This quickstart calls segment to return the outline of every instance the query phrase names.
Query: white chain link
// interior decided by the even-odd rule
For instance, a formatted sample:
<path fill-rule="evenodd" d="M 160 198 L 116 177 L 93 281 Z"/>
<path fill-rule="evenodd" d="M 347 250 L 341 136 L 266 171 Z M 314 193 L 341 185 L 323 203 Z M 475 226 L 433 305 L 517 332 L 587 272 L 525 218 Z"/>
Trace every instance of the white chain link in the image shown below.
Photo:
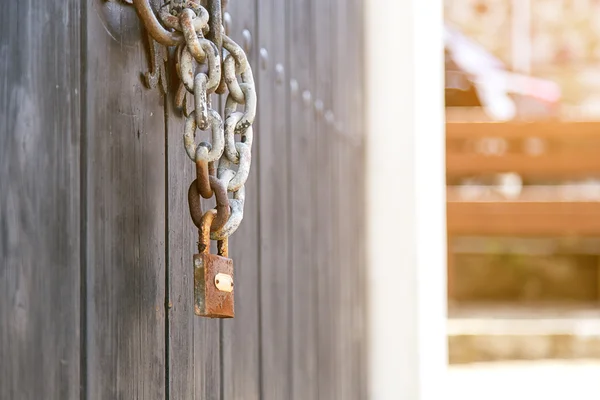
<path fill-rule="evenodd" d="M 159 14 L 163 24 L 167 27 L 183 34 L 183 42 L 177 47 L 177 73 L 181 83 L 176 95 L 176 105 L 182 108 L 186 119 L 183 136 L 185 150 L 190 159 L 195 162 L 214 163 L 217 167 L 217 179 L 234 197 L 228 201 L 231 213 L 227 221 L 211 233 L 212 240 L 223 240 L 236 231 L 243 218 L 245 191 L 245 184 L 250 172 L 253 135 L 252 124 L 255 120 L 257 99 L 253 75 L 244 50 L 229 37 L 225 35 L 223 25 L 219 37 L 222 42 L 223 53 L 219 54 L 218 44 L 206 38 L 211 32 L 209 26 L 212 15 L 200 4 L 191 0 L 171 0 L 161 7 Z M 228 92 L 223 119 L 210 105 L 210 94 L 215 92 L 220 87 L 227 88 Z M 211 130 L 212 143 L 195 144 L 196 129 Z M 194 110 L 188 113 L 185 91 L 192 93 L 194 100 Z M 206 72 L 194 72 L 204 66 Z M 240 141 L 235 141 L 235 135 L 240 135 Z M 201 146 L 208 150 L 199 151 Z"/>

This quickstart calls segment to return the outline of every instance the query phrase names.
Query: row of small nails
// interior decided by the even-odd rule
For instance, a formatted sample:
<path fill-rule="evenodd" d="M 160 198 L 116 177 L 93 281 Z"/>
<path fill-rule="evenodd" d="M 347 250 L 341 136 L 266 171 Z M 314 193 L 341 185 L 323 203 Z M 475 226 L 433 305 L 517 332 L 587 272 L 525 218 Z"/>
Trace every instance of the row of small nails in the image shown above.
<path fill-rule="evenodd" d="M 354 144 L 360 144 L 361 138 L 345 134 L 344 133 L 343 125 L 341 121 L 337 121 L 332 110 L 329 109 L 325 110 L 324 102 L 318 98 L 312 103 L 312 94 L 310 90 L 302 90 L 302 99 L 305 107 L 313 105 L 318 115 L 324 117 L 327 124 L 334 127 L 337 134 L 349 140 Z M 280 62 L 275 65 L 275 82 L 280 85 L 284 82 L 285 74 L 285 67 Z M 269 54 L 267 49 L 263 47 L 259 49 L 260 67 L 263 71 L 268 68 Z M 249 53 L 251 49 L 252 40 L 252 36 L 248 29 L 244 29 L 242 33 L 244 50 Z M 300 91 L 298 80 L 291 78 L 289 82 L 291 94 L 295 99 Z"/>

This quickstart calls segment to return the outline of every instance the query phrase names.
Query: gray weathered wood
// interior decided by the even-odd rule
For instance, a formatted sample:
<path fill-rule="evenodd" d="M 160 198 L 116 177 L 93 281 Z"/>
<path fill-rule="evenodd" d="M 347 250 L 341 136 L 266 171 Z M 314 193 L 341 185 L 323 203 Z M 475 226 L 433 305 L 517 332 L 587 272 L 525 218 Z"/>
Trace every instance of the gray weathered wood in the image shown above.
<path fill-rule="evenodd" d="M 168 162 L 167 184 L 168 190 L 168 269 L 169 327 L 167 344 L 169 357 L 169 399 L 195 399 L 216 400 L 221 398 L 220 323 L 218 319 L 201 318 L 195 315 L 193 295 L 194 279 L 192 263 L 193 254 L 198 252 L 198 230 L 192 222 L 189 211 L 187 193 L 191 183 L 196 177 L 195 165 L 185 151 L 182 138 L 185 118 L 180 111 L 174 108 L 174 93 L 179 81 L 172 75 L 168 104 L 167 144 Z M 196 142 L 209 139 L 209 134 L 198 130 Z M 170 74 L 175 74 L 174 61 L 171 57 Z M 188 94 L 189 109 L 192 109 L 193 97 Z M 205 210 L 215 205 L 205 201 Z M 213 106 L 217 110 L 218 104 L 213 96 Z"/>
<path fill-rule="evenodd" d="M 261 162 L 254 156 L 250 175 L 246 183 L 246 194 L 244 218 L 240 228 L 230 237 L 230 257 L 234 260 L 235 276 L 235 319 L 222 321 L 222 388 L 223 400 L 236 399 L 260 399 L 260 355 L 259 272 L 259 245 L 260 241 L 258 213 L 259 207 L 259 180 L 258 171 Z M 243 47 L 242 31 L 246 28 L 252 35 L 251 45 L 246 51 L 257 82 L 259 64 L 256 57 L 258 50 L 256 39 L 256 7 L 254 1 L 248 0 L 229 1 L 228 10 L 232 16 L 231 37 Z M 253 148 L 253 155 L 259 154 L 258 137 Z"/>
<path fill-rule="evenodd" d="M 354 398 L 360 400 L 368 397 L 367 378 L 368 374 L 367 355 L 367 303 L 367 279 L 365 213 L 359 212 L 351 220 L 350 227 L 347 231 L 351 245 L 349 255 L 350 259 L 354 261 L 354 267 L 349 274 L 350 290 L 347 298 L 351 300 L 350 317 L 348 325 L 352 328 L 348 330 L 350 343 L 349 349 L 352 368 L 351 373 L 351 381 L 355 383 Z M 346 39 L 345 46 L 350 55 L 351 79 L 356 82 L 356 86 L 351 89 L 345 97 L 349 103 L 347 111 L 348 118 L 347 133 L 350 137 L 348 144 L 351 148 L 346 163 L 351 166 L 350 183 L 347 187 L 348 195 L 351 200 L 348 210 L 349 215 L 358 210 L 366 210 L 365 153 L 364 140 L 366 123 L 365 106 L 366 108 L 364 81 L 365 72 L 364 67 L 364 35 L 355 36 L 355 41 Z M 364 32 L 364 21 L 363 0 L 353 0 L 348 3 L 345 21 L 347 25 L 347 36 L 352 32 Z"/>
<path fill-rule="evenodd" d="M 160 399 L 165 397 L 165 212 L 165 129 L 163 100 L 158 90 L 147 90 L 140 77 L 149 65 L 139 21 L 133 8 L 114 2 L 96 0 L 87 7 L 86 118 L 87 148 L 85 154 L 87 162 L 87 294 L 88 396 L 89 400 L 120 399 Z"/>
<path fill-rule="evenodd" d="M 335 11 L 332 16 L 332 67 L 336 77 L 333 81 L 333 109 L 335 113 L 338 126 L 332 131 L 333 137 L 332 160 L 337 184 L 334 192 L 335 196 L 332 202 L 335 206 L 334 218 L 335 240 L 334 253 L 337 261 L 335 265 L 337 274 L 340 278 L 336 280 L 339 284 L 339 288 L 336 292 L 335 298 L 338 312 L 338 330 L 334 340 L 335 362 L 339 369 L 334 383 L 338 394 L 338 398 L 350 399 L 357 398 L 356 387 L 357 383 L 351 372 L 357 360 L 353 356 L 354 349 L 349 340 L 352 331 L 351 306 L 353 299 L 349 294 L 351 284 L 354 278 L 354 270 L 358 261 L 351 254 L 356 244 L 353 240 L 352 228 L 347 222 L 360 218 L 357 214 L 352 218 L 348 218 L 352 211 L 349 206 L 353 201 L 357 194 L 352 192 L 351 188 L 355 183 L 357 177 L 353 176 L 351 172 L 355 166 L 345 164 L 348 145 L 340 130 L 349 128 L 348 99 L 349 94 L 355 89 L 352 84 L 351 65 L 348 65 L 349 52 L 348 29 L 349 25 L 346 13 L 347 6 L 345 0 L 335 1 Z"/>
<path fill-rule="evenodd" d="M 0 134 L 0 399 L 42 399 L 57 400 L 79 398 L 80 386 L 80 247 L 80 94 L 81 67 L 80 60 L 80 1 L 61 1 L 5 3 L 0 18 Z"/>
<path fill-rule="evenodd" d="M 132 7 L 120 1 L 92 0 L 80 9 L 81 2 L 51 0 L 34 8 L 26 2 L 9 8 L 1 17 L 0 55 L 5 62 L 0 63 L 0 270 L 0 399 L 17 399 L 273 399 L 366 399 L 364 300 L 364 158 L 362 145 L 354 139 L 363 133 L 361 0 L 243 0 L 227 2 L 232 19 L 231 36 L 242 45 L 245 28 L 253 36 L 247 52 L 254 71 L 259 99 L 251 174 L 246 185 L 245 219 L 230 241 L 230 254 L 236 269 L 236 319 L 221 321 L 194 316 L 192 255 L 197 251 L 198 234 L 188 214 L 187 190 L 196 173 L 182 146 L 183 118 L 173 107 L 174 81 L 166 103 L 158 89 L 146 89 L 141 76 L 150 67 L 147 38 Z M 327 123 L 326 111 L 332 110 L 338 125 Z M 322 114 L 314 109 L 317 99 L 323 102 Z M 259 57 L 261 47 L 269 54 L 264 63 Z M 208 139 L 208 132 L 198 132 L 197 141 Z"/>
<path fill-rule="evenodd" d="M 290 197 L 291 251 L 292 287 L 290 291 L 292 315 L 291 329 L 292 341 L 292 390 L 291 399 L 301 400 L 318 398 L 317 317 L 317 297 L 316 276 L 317 272 L 314 245 L 317 241 L 313 216 L 315 211 L 316 192 L 314 182 L 316 173 L 315 162 L 314 101 L 312 82 L 313 66 L 311 60 L 311 43 L 309 34 L 312 24 L 309 1 L 287 0 L 288 61 L 289 76 L 297 82 L 298 88 L 296 93 L 291 92 L 290 123 L 289 129 L 290 141 Z M 310 100 L 303 95 L 311 95 Z"/>
<path fill-rule="evenodd" d="M 259 108 L 257 131 L 258 151 L 254 166 L 258 170 L 260 187 L 260 239 L 261 353 L 261 400 L 290 399 L 291 378 L 290 374 L 291 356 L 290 308 L 291 304 L 290 289 L 290 249 L 292 245 L 289 239 L 289 194 L 288 189 L 291 184 L 288 169 L 289 147 L 288 119 L 289 95 L 288 72 L 276 70 L 287 65 L 286 56 L 285 2 L 278 0 L 258 0 L 258 36 L 257 45 L 268 53 L 267 64 L 257 63 L 256 68 L 258 78 Z"/>
<path fill-rule="evenodd" d="M 335 82 L 334 92 L 336 111 L 340 123 L 336 136 L 337 170 L 339 185 L 337 189 L 338 197 L 336 201 L 338 233 L 337 237 L 338 272 L 340 288 L 337 294 L 338 308 L 341 330 L 336 334 L 337 352 L 336 364 L 339 368 L 336 384 L 340 399 L 362 399 L 367 397 L 365 380 L 366 372 L 364 340 L 364 302 L 365 296 L 364 265 L 364 214 L 356 211 L 364 209 L 364 163 L 363 148 L 358 140 L 362 134 L 362 114 L 364 107 L 362 100 L 362 39 L 351 32 L 361 32 L 360 1 L 349 2 L 340 0 L 335 17 L 336 38 L 334 47 L 337 53 L 333 62 L 338 78 Z"/>
<path fill-rule="evenodd" d="M 342 310 L 338 301 L 339 295 L 343 290 L 348 279 L 340 279 L 338 259 L 334 257 L 333 240 L 333 192 L 344 191 L 341 181 L 333 179 L 333 142 L 331 126 L 326 120 L 327 113 L 331 111 L 333 99 L 332 92 L 333 80 L 337 78 L 345 79 L 347 75 L 344 69 L 339 70 L 334 78 L 332 67 L 333 56 L 336 52 L 332 39 L 334 21 L 332 9 L 334 5 L 331 1 L 312 0 L 310 9 L 312 18 L 311 39 L 311 56 L 314 72 L 311 85 L 314 89 L 314 106 L 315 134 L 314 153 L 316 157 L 313 180 L 316 190 L 315 206 L 312 213 L 315 227 L 312 237 L 316 259 L 316 273 L 313 277 L 317 288 L 317 322 L 318 342 L 317 346 L 318 366 L 318 397 L 324 399 L 332 399 L 341 398 L 337 386 L 339 374 L 344 367 L 339 362 L 337 351 L 340 340 L 339 323 Z"/>

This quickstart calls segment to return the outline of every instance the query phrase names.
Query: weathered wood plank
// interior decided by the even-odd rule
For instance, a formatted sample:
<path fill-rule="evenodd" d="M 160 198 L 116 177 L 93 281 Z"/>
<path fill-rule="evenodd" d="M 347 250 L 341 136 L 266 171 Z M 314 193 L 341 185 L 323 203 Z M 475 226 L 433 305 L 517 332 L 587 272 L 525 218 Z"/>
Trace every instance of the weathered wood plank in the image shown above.
<path fill-rule="evenodd" d="M 139 75 L 147 70 L 149 63 L 138 18 L 133 8 L 119 3 L 96 0 L 87 7 L 87 60 L 86 64 L 87 100 L 87 201 L 87 244 L 88 374 L 88 399 L 160 399 L 165 397 L 165 211 L 165 129 L 163 100 L 159 91 L 146 89 Z"/>
<path fill-rule="evenodd" d="M 446 156 L 447 178 L 454 178 L 463 176 L 498 173 L 512 172 L 520 174 L 526 177 L 541 177 L 558 179 L 568 177 L 587 177 L 600 175 L 600 161 L 596 152 L 584 151 L 580 152 L 574 151 L 569 151 L 564 153 L 535 155 L 519 154 L 506 154 L 495 156 L 488 156 L 481 154 L 447 152 Z M 598 147 L 590 146 L 588 150 L 598 149 Z"/>
<path fill-rule="evenodd" d="M 338 0 L 334 14 L 334 42 L 332 46 L 334 73 L 334 108 L 336 119 L 334 150 L 337 175 L 335 179 L 337 196 L 333 206 L 336 211 L 337 241 L 336 248 L 337 260 L 336 281 L 339 282 L 336 299 L 339 327 L 335 337 L 338 374 L 335 384 L 338 398 L 351 399 L 361 398 L 358 388 L 361 377 L 354 374 L 358 364 L 358 346 L 352 342 L 356 326 L 354 320 L 355 306 L 359 294 L 354 291 L 357 280 L 359 261 L 356 256 L 359 244 L 357 239 L 365 233 L 358 230 L 357 223 L 361 217 L 361 213 L 355 213 L 358 198 L 362 192 L 358 183 L 360 176 L 356 173 L 364 167 L 351 158 L 354 148 L 348 137 L 354 133 L 354 116 L 349 112 L 352 96 L 356 90 L 360 90 L 356 80 L 356 68 L 353 51 L 356 46 L 356 38 L 349 30 L 351 24 L 349 11 L 352 5 L 343 0 Z"/>
<path fill-rule="evenodd" d="M 244 220 L 238 229 L 229 240 L 230 256 L 234 261 L 236 285 L 235 294 L 235 319 L 222 321 L 222 389 L 223 399 L 260 399 L 260 359 L 259 266 L 259 257 L 260 241 L 258 212 L 259 208 L 259 175 L 260 161 L 254 157 L 250 175 L 246 183 L 246 194 Z M 244 46 L 243 31 L 247 29 L 251 36 L 250 47 L 245 49 L 257 82 L 259 64 L 257 60 L 258 45 L 256 41 L 256 6 L 253 0 L 230 1 L 227 8 L 232 17 L 231 36 L 240 45 Z M 253 155 L 259 154 L 258 131 L 253 149 Z"/>
<path fill-rule="evenodd" d="M 332 149 L 333 141 L 330 123 L 325 119 L 334 117 L 331 110 L 333 100 L 332 91 L 332 80 L 334 76 L 332 68 L 334 50 L 332 39 L 334 21 L 331 1 L 312 0 L 310 6 L 312 26 L 309 30 L 311 43 L 311 55 L 314 72 L 310 86 L 314 89 L 314 98 L 315 140 L 314 145 L 315 162 L 314 183 L 316 191 L 315 206 L 312 213 L 314 220 L 313 247 L 315 255 L 316 273 L 313 277 L 317 291 L 317 331 L 318 397 L 324 399 L 341 398 L 338 388 L 338 377 L 343 367 L 337 352 L 341 337 L 340 316 L 343 307 L 340 303 L 340 296 L 348 282 L 348 278 L 338 275 L 340 259 L 333 257 L 333 217 L 334 203 L 332 199 L 334 189 L 343 191 L 343 182 L 332 180 Z M 348 74 L 342 69 L 335 72 L 343 77 Z"/>
<path fill-rule="evenodd" d="M 545 139 L 568 140 L 582 140 L 597 139 L 600 133 L 600 124 L 597 122 L 537 121 L 539 122 L 448 122 L 446 125 L 446 134 L 449 139 L 468 139 L 478 137 L 495 137 L 509 139 L 517 139 L 527 137 L 537 137 Z"/>
<path fill-rule="evenodd" d="M 595 150 L 600 144 L 600 123 L 541 122 L 531 123 L 465 123 L 447 122 L 446 127 L 446 160 L 448 177 L 458 177 L 471 174 L 514 172 L 527 176 L 554 178 L 597 175 L 600 171 L 600 165 Z M 492 151 L 497 150 L 495 154 L 486 154 L 476 151 L 478 147 Z M 481 140 L 496 140 L 488 145 Z"/>
<path fill-rule="evenodd" d="M 148 68 L 147 43 L 133 9 L 121 3 L 96 0 L 85 6 L 83 19 L 79 14 L 79 3 L 30 7 L 26 3 L 3 14 L 0 52 L 8 62 L 0 63 L 3 126 L 0 192 L 8 195 L 0 204 L 0 279 L 3 296 L 0 305 L 0 359 L 10 361 L 0 365 L 0 398 L 77 398 L 80 389 L 88 399 L 139 398 L 268 399 L 365 398 L 363 228 L 363 166 L 363 150 L 348 139 L 362 130 L 362 48 L 355 43 L 360 19 L 360 2 L 249 0 L 229 4 L 234 39 L 243 44 L 242 31 L 247 28 L 253 37 L 249 53 L 257 81 L 260 101 L 252 172 L 247 184 L 246 218 L 229 244 L 236 267 L 236 320 L 220 322 L 193 316 L 191 258 L 196 249 L 197 234 L 188 215 L 187 190 L 195 171 L 180 145 L 183 121 L 172 105 L 172 92 L 166 106 L 158 90 L 145 89 L 139 75 Z M 325 117 L 329 108 L 347 131 L 338 136 Z M 35 269 L 33 255 L 42 255 L 49 268 Z M 257 57 L 261 46 L 269 52 L 264 69 Z M 85 49 L 85 80 L 81 80 L 80 49 Z M 47 14 L 67 23 L 41 25 Z M 42 135 L 42 127 L 52 126 L 55 135 Z M 41 70 L 35 59 L 52 59 Z M 323 111 L 314 111 L 315 100 L 323 101 Z M 84 96 L 85 106 L 80 115 L 78 96 Z M 278 62 L 287 69 L 283 77 L 278 76 Z M 84 133 L 80 166 L 80 129 Z M 297 90 L 291 90 L 290 78 L 297 82 Z M 89 347 L 80 355 L 79 342 Z M 89 22 L 80 32 L 79 20 Z M 80 382 L 80 356 L 84 363 Z M 53 37 L 53 47 L 43 44 Z"/>
<path fill-rule="evenodd" d="M 557 255 L 587 255 L 600 256 L 600 238 L 591 236 L 589 237 L 578 237 L 577 240 L 571 240 L 567 237 L 541 237 L 497 236 L 492 238 L 488 237 L 474 236 L 460 236 L 450 241 L 451 245 L 448 250 L 456 254 L 483 255 L 489 255 L 490 252 L 513 255 L 527 255 L 543 257 L 547 257 Z"/>
<path fill-rule="evenodd" d="M 446 198 L 448 202 L 470 201 L 485 202 L 495 202 L 502 203 L 508 200 L 515 200 L 519 202 L 535 202 L 554 203 L 585 201 L 595 202 L 600 201 L 600 198 L 592 187 L 581 184 L 574 184 L 570 185 L 525 185 L 521 187 L 515 197 L 511 197 L 504 191 L 502 187 L 492 186 L 454 186 L 448 185 L 446 188 Z"/>
<path fill-rule="evenodd" d="M 80 39 L 81 1 L 61 1 L 5 3 L 0 18 L 0 358 L 0 399 L 39 399 L 58 400 L 80 398 L 80 321 L 81 237 L 80 156 L 81 134 L 80 118 L 81 74 Z"/>
<path fill-rule="evenodd" d="M 216 400 L 221 398 L 221 389 L 220 370 L 221 366 L 220 349 L 220 320 L 203 318 L 195 316 L 193 294 L 194 282 L 192 255 L 198 252 L 198 231 L 191 220 L 188 203 L 188 188 L 196 177 L 195 165 L 189 158 L 184 148 L 182 138 L 185 118 L 180 111 L 174 108 L 174 95 L 178 82 L 175 75 L 174 57 L 170 58 L 171 83 L 168 104 L 167 142 L 168 164 L 167 180 L 168 238 L 168 300 L 169 310 L 167 347 L 168 345 L 169 399 L 197 399 Z M 197 131 L 197 144 L 201 141 L 210 141 L 208 132 Z M 189 109 L 192 109 L 193 97 L 188 93 Z M 217 97 L 213 96 L 213 108 L 218 109 Z M 209 202 L 205 202 L 204 210 L 215 205 Z"/>
<path fill-rule="evenodd" d="M 260 186 L 260 231 L 261 359 L 261 399 L 268 400 L 289 399 L 291 394 L 291 378 L 290 374 L 291 356 L 290 308 L 291 304 L 290 279 L 291 269 L 290 261 L 289 212 L 289 186 L 295 184 L 289 180 L 288 162 L 289 154 L 288 114 L 289 106 L 289 86 L 284 65 L 286 64 L 286 49 L 285 2 L 278 0 L 258 0 L 258 44 L 261 50 L 267 57 L 266 64 L 261 60 L 256 67 L 258 79 L 259 113 L 257 136 L 258 148 L 254 150 L 257 156 L 254 166 L 258 170 Z"/>
<path fill-rule="evenodd" d="M 485 235 L 516 235 L 559 236 L 572 235 L 595 236 L 600 235 L 600 202 L 515 202 L 511 201 L 503 202 L 454 202 L 447 202 L 447 227 L 449 234 L 456 235 L 474 234 Z"/>
<path fill-rule="evenodd" d="M 351 397 L 358 400 L 368 398 L 367 387 L 368 366 L 367 357 L 367 294 L 366 229 L 365 213 L 354 211 L 359 210 L 366 210 L 365 153 L 364 138 L 366 130 L 365 112 L 366 108 L 365 92 L 364 47 L 364 35 L 359 35 L 352 41 L 353 32 L 364 32 L 364 5 L 362 0 L 353 0 L 347 4 L 346 19 L 346 48 L 351 56 L 349 64 L 352 70 L 351 81 L 355 81 L 356 85 L 350 89 L 344 97 L 349 100 L 348 117 L 348 133 L 350 137 L 347 163 L 351 166 L 349 191 L 347 195 L 351 201 L 347 213 L 354 216 L 351 228 L 346 231 L 349 236 L 348 241 L 351 245 L 349 254 L 353 267 L 351 274 L 353 278 L 352 286 L 348 295 L 352 306 L 350 321 L 350 349 L 346 350 L 352 353 L 352 380 L 355 384 Z"/>
<path fill-rule="evenodd" d="M 347 169 L 343 159 L 345 143 L 341 135 L 341 126 L 348 123 L 346 112 L 347 102 L 345 90 L 350 75 L 347 70 L 348 54 L 345 47 L 346 41 L 346 16 L 342 13 L 345 9 L 345 1 L 334 1 L 331 19 L 332 27 L 331 49 L 332 101 L 332 108 L 336 121 L 337 127 L 333 126 L 328 133 L 331 137 L 331 153 L 333 181 L 332 205 L 333 229 L 333 243 L 332 252 L 334 256 L 334 261 L 331 265 L 335 277 L 336 287 L 334 294 L 338 325 L 333 349 L 337 371 L 336 378 L 333 383 L 338 398 L 352 398 L 347 394 L 353 392 L 353 383 L 347 376 L 349 370 L 352 366 L 352 350 L 347 348 L 348 329 L 350 322 L 348 318 L 349 302 L 344 302 L 352 279 L 352 264 L 347 264 L 351 243 L 347 242 L 348 234 L 345 230 L 349 200 L 346 196 L 349 194 Z"/>
<path fill-rule="evenodd" d="M 314 182 L 317 172 L 314 166 L 315 158 L 315 138 L 313 118 L 313 110 L 314 95 L 310 92 L 312 80 L 311 42 L 307 33 L 313 28 L 309 0 L 287 0 L 288 59 L 291 93 L 290 120 L 290 183 L 291 231 L 292 307 L 292 393 L 290 398 L 300 400 L 318 398 L 318 380 L 319 370 L 317 354 L 317 290 L 315 277 L 318 273 L 314 251 L 314 245 L 317 238 L 313 217 L 316 203 Z"/>

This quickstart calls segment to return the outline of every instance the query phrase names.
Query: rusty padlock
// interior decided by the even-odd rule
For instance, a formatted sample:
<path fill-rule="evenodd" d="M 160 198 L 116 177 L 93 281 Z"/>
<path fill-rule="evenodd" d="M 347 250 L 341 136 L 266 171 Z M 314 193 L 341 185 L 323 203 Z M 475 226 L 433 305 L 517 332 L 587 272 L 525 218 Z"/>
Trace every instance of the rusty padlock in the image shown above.
<path fill-rule="evenodd" d="M 210 228 L 217 211 L 212 208 L 202 216 L 200 232 L 199 248 L 200 254 L 195 254 L 193 258 L 194 262 L 194 293 L 195 303 L 194 310 L 196 315 L 213 318 L 234 318 L 234 288 L 233 261 L 228 258 L 228 239 L 218 241 L 218 255 L 210 254 Z"/>

